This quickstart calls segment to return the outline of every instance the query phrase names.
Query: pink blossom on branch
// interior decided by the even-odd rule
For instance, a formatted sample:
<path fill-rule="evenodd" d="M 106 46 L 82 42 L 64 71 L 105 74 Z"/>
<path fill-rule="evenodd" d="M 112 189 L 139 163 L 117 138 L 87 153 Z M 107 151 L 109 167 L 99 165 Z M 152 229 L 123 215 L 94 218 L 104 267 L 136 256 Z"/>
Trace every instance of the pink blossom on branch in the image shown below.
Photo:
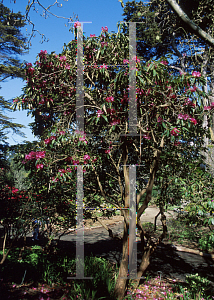
<path fill-rule="evenodd" d="M 145 135 L 144 133 L 143 138 L 146 139 L 150 140 L 151 138 L 148 133 L 146 134 Z"/>
<path fill-rule="evenodd" d="M 36 167 L 38 169 L 42 169 L 44 167 L 43 164 L 37 164 Z"/>
<path fill-rule="evenodd" d="M 123 62 L 123 64 L 129 64 L 129 60 L 128 59 L 124 59 Z"/>
<path fill-rule="evenodd" d="M 166 61 L 161 61 L 162 64 L 167 65 L 168 65 L 168 62 Z"/>
<path fill-rule="evenodd" d="M 108 103 L 111 102 L 115 101 L 114 100 L 114 97 L 110 96 L 111 97 L 107 97 L 106 100 Z"/>
<path fill-rule="evenodd" d="M 173 128 L 175 129 L 171 130 L 171 135 L 176 136 L 178 136 L 179 130 L 177 128 Z"/>
<path fill-rule="evenodd" d="M 90 156 L 86 154 L 86 156 L 85 154 L 83 158 L 85 159 L 83 160 L 89 160 L 90 158 Z"/>
<path fill-rule="evenodd" d="M 105 28 L 103 27 L 100 29 L 104 32 L 108 32 L 108 27 L 106 25 Z"/>
<path fill-rule="evenodd" d="M 204 110 L 211 110 L 213 108 L 210 106 L 204 106 Z"/>
<path fill-rule="evenodd" d="M 74 23 L 74 27 L 76 28 L 81 26 L 81 23 L 78 21 Z"/>
<path fill-rule="evenodd" d="M 99 118 L 103 113 L 103 111 L 102 110 L 98 110 L 97 113 L 97 117 Z"/>
<path fill-rule="evenodd" d="M 193 77 L 201 77 L 201 73 L 196 71 L 193 71 L 192 74 Z"/>

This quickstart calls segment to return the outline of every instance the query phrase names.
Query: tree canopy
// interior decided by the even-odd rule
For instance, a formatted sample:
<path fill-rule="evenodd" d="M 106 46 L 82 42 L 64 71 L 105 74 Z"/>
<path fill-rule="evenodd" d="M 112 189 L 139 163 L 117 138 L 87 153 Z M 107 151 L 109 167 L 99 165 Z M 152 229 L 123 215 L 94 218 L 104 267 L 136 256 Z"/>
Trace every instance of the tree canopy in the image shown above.
<path fill-rule="evenodd" d="M 17 78 L 24 78 L 24 71 L 21 65 L 21 60 L 16 57 L 23 54 L 24 54 L 26 49 L 26 40 L 21 31 L 22 28 L 25 24 L 24 20 L 24 16 L 19 13 L 14 13 L 8 8 L 1 3 L 0 4 L 0 36 L 1 34 L 0 43 L 0 82 L 3 82 L 8 79 Z M 19 129 L 25 126 L 12 122 L 12 119 L 6 116 L 5 113 L 6 110 L 10 110 L 11 102 L 10 100 L 7 100 L 0 96 L 0 122 L 1 140 L 6 141 L 7 137 L 6 136 L 9 130 L 12 129 L 15 133 L 23 135 L 23 134 Z"/>

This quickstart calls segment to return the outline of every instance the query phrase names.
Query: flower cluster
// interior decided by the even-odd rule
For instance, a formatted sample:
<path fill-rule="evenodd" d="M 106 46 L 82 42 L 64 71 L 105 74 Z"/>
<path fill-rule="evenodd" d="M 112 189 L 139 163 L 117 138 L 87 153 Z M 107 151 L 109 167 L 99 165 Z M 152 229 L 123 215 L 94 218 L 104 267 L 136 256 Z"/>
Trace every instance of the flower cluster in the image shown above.
<path fill-rule="evenodd" d="M 188 98 L 187 98 L 184 104 L 185 105 L 187 105 L 194 108 L 196 105 Z"/>
<path fill-rule="evenodd" d="M 196 71 L 193 71 L 192 74 L 193 77 L 201 77 L 201 73 Z"/>
<path fill-rule="evenodd" d="M 74 23 L 74 27 L 76 28 L 81 26 L 81 23 L 77 21 L 77 22 Z"/>
<path fill-rule="evenodd" d="M 44 158 L 45 156 L 46 151 L 36 151 L 38 152 L 31 151 L 30 153 L 25 155 L 25 160 L 29 161 L 30 160 L 36 159 L 37 160 L 41 158 Z"/>
<path fill-rule="evenodd" d="M 180 131 L 176 128 L 175 127 L 172 131 L 171 129 L 171 135 L 176 136 L 178 136 L 179 132 Z"/>
<path fill-rule="evenodd" d="M 108 27 L 106 25 L 105 28 L 103 27 L 100 29 L 104 32 L 108 32 Z"/>
<path fill-rule="evenodd" d="M 50 144 L 52 140 L 56 140 L 56 137 L 54 136 L 52 136 L 44 140 L 44 142 L 46 145 Z"/>
<path fill-rule="evenodd" d="M 194 123 L 195 126 L 197 124 L 197 120 L 194 118 L 193 118 L 187 114 L 178 114 L 178 119 L 189 120 L 193 123 Z"/>
<path fill-rule="evenodd" d="M 161 61 L 161 63 L 167 66 L 168 64 L 168 62 L 166 61 Z"/>
<path fill-rule="evenodd" d="M 204 110 L 211 110 L 214 106 L 214 102 L 212 102 L 210 106 L 204 106 Z"/>
<path fill-rule="evenodd" d="M 103 111 L 102 110 L 98 110 L 97 113 L 97 117 L 99 118 L 103 113 Z"/>
<path fill-rule="evenodd" d="M 106 100 L 108 103 L 113 102 L 114 101 L 114 97 L 110 96 L 111 97 L 107 97 Z"/>

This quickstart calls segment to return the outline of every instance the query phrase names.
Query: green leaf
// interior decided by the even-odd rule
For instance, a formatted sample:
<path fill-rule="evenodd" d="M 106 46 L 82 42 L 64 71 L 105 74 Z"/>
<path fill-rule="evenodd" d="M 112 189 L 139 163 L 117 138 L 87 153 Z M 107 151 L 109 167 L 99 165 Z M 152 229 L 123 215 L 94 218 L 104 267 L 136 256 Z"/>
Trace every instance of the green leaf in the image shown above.
<path fill-rule="evenodd" d="M 106 116 L 102 114 L 101 117 L 105 119 L 106 121 L 107 123 L 108 121 L 108 120 Z"/>
<path fill-rule="evenodd" d="M 163 121 L 162 124 L 162 125 L 166 130 L 166 125 Z"/>

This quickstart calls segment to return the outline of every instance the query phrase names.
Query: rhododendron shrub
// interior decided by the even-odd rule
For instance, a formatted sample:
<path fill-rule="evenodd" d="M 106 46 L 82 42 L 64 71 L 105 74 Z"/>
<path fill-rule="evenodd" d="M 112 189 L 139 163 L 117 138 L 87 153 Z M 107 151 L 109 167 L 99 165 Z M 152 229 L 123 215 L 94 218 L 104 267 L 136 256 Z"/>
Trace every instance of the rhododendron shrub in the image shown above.
<path fill-rule="evenodd" d="M 144 233 L 140 218 L 150 202 L 154 183 L 162 173 L 167 174 L 168 164 L 173 165 L 173 172 L 182 171 L 182 159 L 192 159 L 199 155 L 206 129 L 202 127 L 203 116 L 203 109 L 200 105 L 200 97 L 206 95 L 200 92 L 200 88 L 204 83 L 204 79 L 196 72 L 174 76 L 169 70 L 167 60 L 163 58 L 158 61 L 152 61 L 142 64 L 140 57 L 129 57 L 129 37 L 121 33 L 109 33 L 107 28 L 103 26 L 100 37 L 92 36 L 83 39 L 84 51 L 84 132 L 77 131 L 76 122 L 76 85 L 78 66 L 76 60 L 77 39 L 69 43 L 62 54 L 58 55 L 41 51 L 35 65 L 26 65 L 26 74 L 27 82 L 23 96 L 15 101 L 14 106 L 26 108 L 36 118 L 32 126 L 35 134 L 40 137 L 40 142 L 36 148 L 27 153 L 23 162 L 36 174 L 38 182 L 44 177 L 46 181 L 47 200 L 51 194 L 51 206 L 57 205 L 61 200 L 57 198 L 57 194 L 63 195 L 72 190 L 71 199 L 74 199 L 77 165 L 82 165 L 84 174 L 84 194 L 85 206 L 92 207 L 104 202 L 117 208 L 129 208 L 129 165 L 135 165 L 137 169 L 137 225 L 144 244 Z M 129 118 L 130 108 L 135 109 L 135 105 L 129 101 L 129 76 L 131 71 L 136 73 L 136 97 L 135 101 L 137 114 L 136 127 L 136 135 L 129 135 Z M 123 257 L 114 293 L 119 300 L 123 297 L 128 269 L 128 247 L 123 247 Z M 142 272 L 148 265 L 148 258 L 155 248 L 156 244 L 147 240 L 148 246 L 143 249 L 141 267 L 138 276 L 142 276 Z M 128 210 L 121 210 L 124 220 L 124 245 L 128 245 Z M 163 232 L 158 242 L 162 240 L 166 233 L 165 213 L 161 210 L 163 225 Z M 135 61 L 136 70 L 129 70 L 130 61 Z M 194 142 L 194 151 L 190 146 L 190 142 Z M 76 34 L 78 34 L 79 26 L 76 26 Z M 100 195 L 98 200 L 94 199 L 96 195 Z"/>

